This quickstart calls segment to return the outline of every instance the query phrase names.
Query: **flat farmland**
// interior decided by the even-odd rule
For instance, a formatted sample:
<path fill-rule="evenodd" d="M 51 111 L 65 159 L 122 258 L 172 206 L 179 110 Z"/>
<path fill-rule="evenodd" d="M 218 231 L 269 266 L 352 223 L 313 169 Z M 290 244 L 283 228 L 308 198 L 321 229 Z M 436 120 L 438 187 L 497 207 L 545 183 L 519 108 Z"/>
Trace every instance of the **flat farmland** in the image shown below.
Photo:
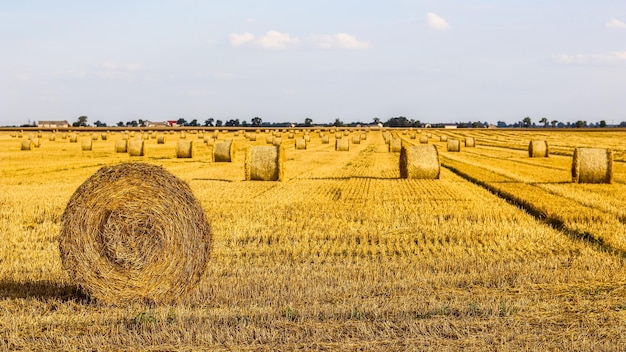
<path fill-rule="evenodd" d="M 235 161 L 213 163 L 211 143 L 204 143 L 213 132 L 186 132 L 185 139 L 194 141 L 195 155 L 192 159 L 176 159 L 176 143 L 182 134 L 169 132 L 163 145 L 146 133 L 145 156 L 137 157 L 115 152 L 115 141 L 122 138 L 122 131 L 111 131 L 103 141 L 98 131 L 91 151 L 81 151 L 81 139 L 92 139 L 92 132 L 81 132 L 77 144 L 61 133 L 42 131 L 40 146 L 28 151 L 19 150 L 22 142 L 38 131 L 24 131 L 21 137 L 0 131 L 0 348 L 6 350 L 379 350 L 626 350 L 626 131 L 579 132 L 540 130 L 490 130 L 366 131 L 367 138 L 346 151 L 335 151 L 335 132 L 327 132 L 331 143 L 323 144 L 318 132 L 311 132 L 307 150 L 296 150 L 286 131 L 282 137 L 286 155 L 284 182 L 244 181 L 244 158 L 247 145 L 267 145 L 264 129 L 252 143 L 241 134 L 219 132 L 216 140 L 234 139 Z M 136 303 L 109 305 L 91 300 L 78 290 L 62 268 L 58 243 L 61 216 L 73 192 L 99 168 L 123 162 L 142 162 L 159 165 L 189 184 L 204 210 L 212 228 L 213 246 L 208 268 L 197 289 L 182 304 L 165 306 Z M 388 133 L 412 145 L 428 132 L 437 147 L 442 168 L 438 180 L 400 179 L 399 154 L 389 152 L 383 133 Z M 614 149 L 613 184 L 572 184 L 570 171 L 573 149 L 579 145 Z M 548 140 L 554 154 L 547 158 L 528 158 L 527 145 L 531 139 Z M 449 153 L 440 136 L 451 138 L 475 137 L 477 146 Z M 343 139 L 362 133 L 349 129 Z"/>

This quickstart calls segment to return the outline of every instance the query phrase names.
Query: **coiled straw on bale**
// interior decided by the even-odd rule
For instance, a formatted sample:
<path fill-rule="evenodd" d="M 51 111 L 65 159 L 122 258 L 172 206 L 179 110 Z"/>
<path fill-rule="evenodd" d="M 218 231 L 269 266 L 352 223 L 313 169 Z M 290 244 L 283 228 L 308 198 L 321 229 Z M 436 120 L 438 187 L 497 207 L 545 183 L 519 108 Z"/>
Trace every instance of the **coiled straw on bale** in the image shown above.
<path fill-rule="evenodd" d="M 419 142 L 421 143 L 419 144 L 427 144 L 428 142 L 428 137 L 424 136 L 420 136 Z"/>
<path fill-rule="evenodd" d="M 90 138 L 83 138 L 81 144 L 81 149 L 84 151 L 91 151 L 93 146 L 93 140 Z"/>
<path fill-rule="evenodd" d="M 234 161 L 235 151 L 234 144 L 232 139 L 228 139 L 223 142 L 215 142 L 213 149 L 213 162 L 230 162 Z"/>
<path fill-rule="evenodd" d="M 126 163 L 110 167 L 103 167 L 83 183 L 72 195 L 61 218 L 59 245 L 62 264 L 71 279 L 80 289 L 93 298 L 104 303 L 117 304 L 129 302 L 172 303 L 184 299 L 200 280 L 206 269 L 211 247 L 211 231 L 203 210 L 188 185 L 161 167 L 142 163 Z"/>
<path fill-rule="evenodd" d="M 468 147 L 475 147 L 475 141 L 474 137 L 466 137 L 465 142 L 465 146 Z"/>
<path fill-rule="evenodd" d="M 613 153 L 611 149 L 595 148 L 579 148 L 574 149 L 572 165 L 572 182 L 577 183 L 605 183 L 610 184 L 613 180 Z"/>
<path fill-rule="evenodd" d="M 34 144 L 32 140 L 23 140 L 21 144 L 21 150 L 25 150 L 29 151 L 34 149 Z"/>
<path fill-rule="evenodd" d="M 548 157 L 549 155 L 549 149 L 548 142 L 544 140 L 531 140 L 528 147 L 529 157 L 533 158 L 534 157 Z"/>
<path fill-rule="evenodd" d="M 460 144 L 460 140 L 456 139 L 448 139 L 447 142 L 447 151 L 452 152 L 460 152 L 461 147 Z"/>
<path fill-rule="evenodd" d="M 179 140 L 177 144 L 176 153 L 176 157 L 179 158 L 193 158 L 194 154 L 194 146 L 193 141 L 189 140 Z"/>
<path fill-rule="evenodd" d="M 336 139 L 335 148 L 336 151 L 349 151 L 349 140 L 347 139 Z"/>
<path fill-rule="evenodd" d="M 295 149 L 300 150 L 304 150 L 307 148 L 307 144 L 305 139 L 303 138 L 297 138 L 295 141 Z"/>
<path fill-rule="evenodd" d="M 144 156 L 145 154 L 145 144 L 144 140 L 140 139 L 136 140 L 129 141 L 128 146 L 128 152 L 130 156 Z"/>
<path fill-rule="evenodd" d="M 402 142 L 400 138 L 391 138 L 389 144 L 389 152 L 401 152 Z"/>
<path fill-rule="evenodd" d="M 401 149 L 399 165 L 401 178 L 422 179 L 439 179 L 440 171 L 440 165 L 437 148 L 433 144 L 429 145 L 418 145 L 406 147 L 404 145 Z"/>
<path fill-rule="evenodd" d="M 115 145 L 115 149 L 116 153 L 126 153 L 128 149 L 128 140 L 124 139 L 120 139 L 122 140 L 116 140 Z"/>
<path fill-rule="evenodd" d="M 245 178 L 248 182 L 250 180 L 271 181 L 282 181 L 284 177 L 284 163 L 285 161 L 284 148 L 281 144 L 280 146 L 248 146 L 246 151 L 245 164 Z"/>

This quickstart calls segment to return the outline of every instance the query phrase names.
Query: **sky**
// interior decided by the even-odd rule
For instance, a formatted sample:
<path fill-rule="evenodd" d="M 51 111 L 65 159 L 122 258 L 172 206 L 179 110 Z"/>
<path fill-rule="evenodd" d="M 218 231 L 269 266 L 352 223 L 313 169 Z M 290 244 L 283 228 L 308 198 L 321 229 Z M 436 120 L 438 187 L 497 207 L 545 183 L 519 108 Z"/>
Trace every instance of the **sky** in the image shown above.
<path fill-rule="evenodd" d="M 396 115 L 431 123 L 478 121 L 515 123 L 527 116 L 537 122 L 543 117 L 564 122 L 605 120 L 608 124 L 626 121 L 626 0 L 386 0 L 265 0 L 136 0 L 130 1 L 0 0 L 0 125 L 18 125 L 41 120 L 75 120 L 82 115 L 88 116 L 88 123 L 99 121 L 112 125 L 133 120 L 163 121 L 181 118 L 203 122 L 208 118 L 247 121 L 258 116 L 265 122 L 301 122 L 310 117 L 314 123 L 349 122 L 372 122 L 375 116 L 384 121 Z"/>

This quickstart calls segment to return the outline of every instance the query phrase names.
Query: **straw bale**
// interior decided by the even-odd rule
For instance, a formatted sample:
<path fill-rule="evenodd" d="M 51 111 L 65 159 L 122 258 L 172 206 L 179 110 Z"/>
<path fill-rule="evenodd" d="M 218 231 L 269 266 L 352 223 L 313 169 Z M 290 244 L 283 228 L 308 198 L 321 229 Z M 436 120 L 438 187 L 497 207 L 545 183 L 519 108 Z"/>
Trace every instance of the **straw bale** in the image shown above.
<path fill-rule="evenodd" d="M 266 144 L 273 144 L 273 142 L 274 136 L 270 134 L 271 135 L 266 136 Z"/>
<path fill-rule="evenodd" d="M 102 133 L 100 137 L 102 139 L 100 140 L 106 141 L 108 138 L 108 134 L 106 133 Z"/>
<path fill-rule="evenodd" d="M 179 138 L 182 139 L 186 139 L 186 134 L 183 130 L 182 132 L 181 130 Z"/>
<path fill-rule="evenodd" d="M 465 147 L 475 147 L 475 138 L 473 137 L 466 137 L 465 140 Z"/>
<path fill-rule="evenodd" d="M 157 144 L 165 144 L 167 140 L 167 137 L 164 133 L 163 135 L 159 135 L 157 138 Z"/>
<path fill-rule="evenodd" d="M 288 135 L 288 139 L 294 139 L 295 135 L 293 132 L 289 132 Z"/>
<path fill-rule="evenodd" d="M 410 139 L 416 139 L 416 133 L 410 133 L 409 136 Z"/>
<path fill-rule="evenodd" d="M 336 133 L 335 134 L 335 139 L 342 139 L 342 133 L 338 132 Z"/>
<path fill-rule="evenodd" d="M 119 139 L 121 140 L 116 140 L 115 145 L 115 149 L 116 153 L 126 153 L 128 149 L 128 140 L 126 139 Z"/>
<path fill-rule="evenodd" d="M 93 141 L 97 141 L 98 139 L 98 135 L 95 133 L 93 133 L 91 138 L 92 138 Z"/>
<path fill-rule="evenodd" d="M 401 152 L 402 142 L 400 138 L 391 138 L 389 144 L 389 152 Z"/>
<path fill-rule="evenodd" d="M 32 139 L 33 145 L 35 148 L 39 148 L 41 145 L 41 139 L 39 138 L 34 138 Z"/>
<path fill-rule="evenodd" d="M 338 151 L 349 151 L 349 140 L 347 139 L 336 139 L 335 150 Z"/>
<path fill-rule="evenodd" d="M 428 137 L 427 137 L 423 135 L 421 135 L 419 140 L 420 144 L 428 144 Z"/>
<path fill-rule="evenodd" d="M 253 141 L 252 142 L 256 141 L 257 137 L 258 136 L 254 133 L 249 133 L 248 137 L 249 141 Z"/>
<path fill-rule="evenodd" d="M 280 137 L 273 137 L 272 143 L 274 146 L 278 146 L 282 144 L 282 138 Z"/>
<path fill-rule="evenodd" d="M 305 134 L 303 138 L 304 138 L 304 139 L 307 143 L 310 142 L 310 136 L 309 134 Z"/>
<path fill-rule="evenodd" d="M 367 134 L 365 133 L 361 133 L 360 138 L 362 140 L 366 140 L 367 138 Z"/>
<path fill-rule="evenodd" d="M 461 148 L 461 144 L 459 139 L 453 139 L 451 138 L 447 140 L 447 151 L 452 152 L 460 152 Z"/>
<path fill-rule="evenodd" d="M 544 140 L 531 140 L 528 147 L 529 157 L 533 158 L 534 157 L 548 157 L 549 155 L 549 149 L 548 142 Z"/>
<path fill-rule="evenodd" d="M 189 140 L 181 140 L 177 142 L 176 155 L 177 158 L 193 158 L 194 154 L 194 146 L 193 141 Z"/>
<path fill-rule="evenodd" d="M 145 144 L 144 140 L 140 139 L 136 139 L 138 140 L 133 140 L 129 142 L 128 147 L 128 152 L 130 156 L 144 156 L 145 154 Z"/>
<path fill-rule="evenodd" d="M 443 135 L 441 136 L 440 137 L 440 142 L 446 142 L 448 140 L 447 136 Z"/>
<path fill-rule="evenodd" d="M 51 141 L 55 141 L 56 139 L 56 135 L 53 133 L 51 133 L 48 138 L 50 142 Z"/>
<path fill-rule="evenodd" d="M 201 279 L 206 270 L 212 245 L 210 227 L 200 203 L 194 196 L 188 185 L 161 167 L 142 163 L 126 163 L 103 167 L 83 183 L 72 195 L 61 218 L 59 246 L 62 265 L 72 282 L 93 299 L 104 304 L 121 305 L 133 302 L 159 304 L 170 304 L 185 300 Z"/>
<path fill-rule="evenodd" d="M 29 151 L 34 149 L 34 144 L 32 140 L 25 140 L 21 142 L 21 150 L 27 150 Z"/>
<path fill-rule="evenodd" d="M 579 147 L 574 150 L 571 172 L 572 170 L 572 182 L 577 183 L 605 183 L 610 184 L 613 180 L 613 153 L 611 149 L 597 148 L 585 148 Z"/>
<path fill-rule="evenodd" d="M 235 148 L 232 139 L 228 139 L 222 142 L 215 142 L 213 149 L 213 162 L 233 162 L 235 155 Z"/>
<path fill-rule="evenodd" d="M 321 137 L 321 143 L 324 144 L 329 144 L 329 137 L 328 135 L 324 135 L 322 136 Z"/>
<path fill-rule="evenodd" d="M 245 179 L 248 181 L 252 180 L 269 181 L 282 181 L 284 178 L 284 165 L 285 161 L 284 146 L 280 145 L 278 146 L 248 146 L 246 152 L 245 163 Z"/>
<path fill-rule="evenodd" d="M 361 135 L 355 135 L 353 136 L 352 137 L 352 144 L 360 144 L 361 139 L 360 136 Z"/>
<path fill-rule="evenodd" d="M 41 131 L 38 131 L 37 134 L 37 138 L 42 138 L 43 136 Z"/>
<path fill-rule="evenodd" d="M 93 140 L 90 138 L 83 138 L 81 141 L 81 149 L 84 151 L 91 151 L 93 147 Z"/>
<path fill-rule="evenodd" d="M 78 137 L 76 133 L 71 133 L 69 139 L 70 143 L 77 143 L 78 139 Z"/>
<path fill-rule="evenodd" d="M 401 178 L 422 179 L 439 179 L 440 173 L 440 165 L 437 148 L 432 144 L 428 145 L 419 145 L 404 147 L 401 148 L 399 165 Z"/>
<path fill-rule="evenodd" d="M 295 140 L 295 149 L 299 150 L 303 150 L 307 149 L 307 144 L 305 139 L 303 138 L 298 138 L 296 139 Z"/>

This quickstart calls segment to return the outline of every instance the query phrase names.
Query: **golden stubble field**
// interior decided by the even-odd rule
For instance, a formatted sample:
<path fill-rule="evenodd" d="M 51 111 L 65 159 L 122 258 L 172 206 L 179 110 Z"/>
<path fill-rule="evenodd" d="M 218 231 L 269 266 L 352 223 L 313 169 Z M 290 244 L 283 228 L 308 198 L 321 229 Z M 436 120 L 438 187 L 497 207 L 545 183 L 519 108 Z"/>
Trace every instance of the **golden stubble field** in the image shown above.
<path fill-rule="evenodd" d="M 218 139 L 235 138 L 236 158 L 232 163 L 212 163 L 212 148 L 190 131 L 185 138 L 194 140 L 196 151 L 194 159 L 175 159 L 179 133 L 169 134 L 165 145 L 150 137 L 146 141 L 146 155 L 140 158 L 114 152 L 115 140 L 121 139 L 121 131 L 109 132 L 107 140 L 93 140 L 93 151 L 81 151 L 81 142 L 71 144 L 59 131 L 51 142 L 49 130 L 42 132 L 40 147 L 21 152 L 20 143 L 36 131 L 25 131 L 21 139 L 0 131 L 0 349 L 7 350 L 406 350 L 626 350 L 626 169 L 625 165 L 626 131 L 607 132 L 464 130 L 433 130 L 428 142 L 437 145 L 442 168 L 440 180 L 399 179 L 398 154 L 389 152 L 381 131 L 369 131 L 361 144 L 352 144 L 347 152 L 334 151 L 334 133 L 328 133 L 331 144 L 323 144 L 315 131 L 306 150 L 297 150 L 285 133 L 286 157 L 285 182 L 244 181 L 244 157 L 246 145 L 266 145 L 265 133 L 261 132 L 254 143 L 231 133 L 220 133 Z M 181 305 L 163 306 L 134 303 L 111 306 L 92 301 L 78 291 L 61 267 L 58 245 L 60 218 L 73 191 L 100 167 L 130 161 L 160 165 L 189 184 L 212 225 L 213 248 L 208 268 L 197 290 Z M 571 154 L 575 146 L 611 147 L 615 153 L 614 184 L 571 184 Z M 526 148 L 530 139 L 548 139 L 554 154 L 547 158 L 529 159 Z M 447 153 L 442 137 L 475 137 L 477 146 Z M 418 143 L 409 133 L 391 132 L 406 143 Z M 82 132 L 80 138 L 92 138 L 92 132 Z"/>

